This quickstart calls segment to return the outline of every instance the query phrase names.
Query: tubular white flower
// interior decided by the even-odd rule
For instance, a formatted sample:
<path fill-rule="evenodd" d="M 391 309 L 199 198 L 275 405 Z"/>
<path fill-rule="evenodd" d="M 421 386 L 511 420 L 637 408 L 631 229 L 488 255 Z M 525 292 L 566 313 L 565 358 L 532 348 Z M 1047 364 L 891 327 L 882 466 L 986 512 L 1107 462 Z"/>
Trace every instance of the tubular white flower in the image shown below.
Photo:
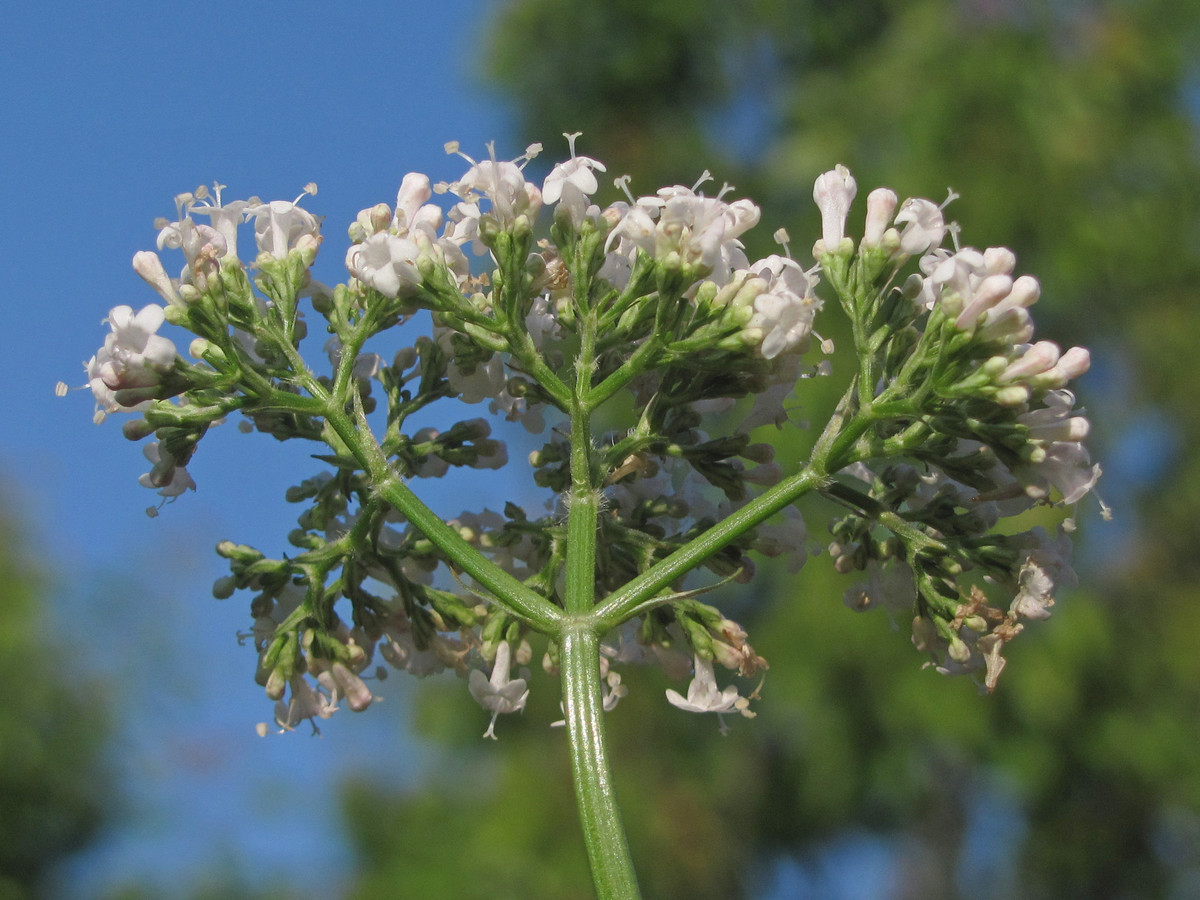
<path fill-rule="evenodd" d="M 759 220 L 760 210 L 753 202 L 743 199 L 728 204 L 719 197 L 709 198 L 695 189 L 711 176 L 706 172 L 693 188 L 678 185 L 660 189 L 655 197 L 639 197 L 634 205 L 623 210 L 623 216 L 610 234 L 607 245 L 620 255 L 627 254 L 629 243 L 658 260 L 665 260 L 675 253 L 686 264 L 709 268 L 708 279 L 719 286 L 726 285 L 736 268 L 745 268 L 747 261 L 739 237 Z"/>
<path fill-rule="evenodd" d="M 849 170 L 844 165 L 838 164 L 835 169 L 818 176 L 814 185 L 813 197 L 820 211 L 822 219 L 822 237 L 826 252 L 836 252 L 845 235 L 845 225 L 850 205 L 857 192 L 857 185 Z"/>
<path fill-rule="evenodd" d="M 165 498 L 173 498 L 187 491 L 196 489 L 195 483 L 185 467 L 176 465 L 176 461 L 164 450 L 158 442 L 153 442 L 146 445 L 143 452 L 145 457 L 153 465 L 150 472 L 139 476 L 138 480 L 141 485 L 155 490 Z"/>
<path fill-rule="evenodd" d="M 173 282 L 167 274 L 158 255 L 150 251 L 139 251 L 133 257 L 132 264 L 135 271 L 169 304 L 183 307 L 184 303 Z"/>
<path fill-rule="evenodd" d="M 295 676 L 290 680 L 291 696 L 289 702 L 277 701 L 275 708 L 275 722 L 283 731 L 292 731 L 299 722 L 316 718 L 329 719 L 337 709 L 336 703 L 321 691 L 313 688 L 303 676 Z M 319 731 L 313 722 L 314 733 Z"/>
<path fill-rule="evenodd" d="M 1057 344 L 1051 341 L 1040 341 L 1024 349 L 1023 353 L 1008 366 L 996 379 L 997 383 L 1003 384 L 1027 379 L 1045 372 L 1058 362 L 1061 352 Z"/>
<path fill-rule="evenodd" d="M 541 144 L 529 145 L 525 154 L 512 161 L 499 161 L 494 158 L 494 144 L 487 145 L 491 158 L 478 163 L 458 150 L 457 141 L 447 145 L 447 151 L 457 153 L 473 165 L 459 181 L 438 186 L 438 190 L 448 190 L 470 205 L 485 198 L 493 204 L 490 213 L 502 226 L 509 226 L 522 214 L 532 219 L 538 212 L 543 202 L 540 190 L 526 181 L 523 172 L 524 165 L 541 151 Z M 476 216 L 480 215 L 477 205 Z"/>
<path fill-rule="evenodd" d="M 1029 465 L 1021 467 L 1015 473 L 1024 482 L 1026 494 L 1036 499 L 1048 498 L 1051 488 L 1061 493 L 1061 503 L 1069 506 L 1078 503 L 1097 483 L 1101 474 L 1101 465 L 1092 463 L 1086 447 L 1078 441 L 1055 441 L 1038 453 Z"/>
<path fill-rule="evenodd" d="M 261 253 L 265 253 L 276 259 L 285 259 L 289 251 L 297 248 L 303 237 L 319 239 L 319 222 L 315 216 L 297 205 L 300 197 L 293 201 L 273 201 L 248 208 L 245 215 L 255 219 L 255 233 L 257 245 Z"/>
<path fill-rule="evenodd" d="M 435 236 L 437 228 L 441 225 L 442 215 L 441 209 L 437 205 L 427 203 L 433 193 L 428 176 L 420 173 L 410 172 L 405 175 L 398 191 L 392 225 L 396 233 L 402 235 L 421 229 L 427 231 L 431 237 Z"/>
<path fill-rule="evenodd" d="M 495 740 L 494 728 L 498 715 L 523 711 L 529 695 L 524 678 L 510 679 L 511 649 L 507 641 L 501 641 L 498 645 L 490 679 L 477 669 L 472 669 L 468 678 L 468 687 L 472 696 L 484 709 L 492 712 L 490 723 L 483 736 Z"/>
<path fill-rule="evenodd" d="M 1008 275 L 998 274 L 987 276 L 974 285 L 969 298 L 964 296 L 964 306 L 955 321 L 955 326 L 961 330 L 967 330 L 977 324 L 983 315 L 1003 301 L 1011 291 L 1014 282 Z"/>
<path fill-rule="evenodd" d="M 221 193 L 225 186 L 220 184 L 214 184 L 212 198 L 202 195 L 199 199 L 206 201 L 194 203 L 189 206 L 189 214 L 209 215 L 212 228 L 220 234 L 225 247 L 225 256 L 237 261 L 237 229 L 244 219 L 245 211 L 249 205 L 248 201 L 238 200 L 223 205 L 221 201 Z"/>
<path fill-rule="evenodd" d="M 594 171 L 605 172 L 606 168 L 600 161 L 575 154 L 575 140 L 580 134 L 567 134 L 572 158 L 556 165 L 544 181 L 541 193 L 543 202 L 547 204 L 559 203 L 559 208 L 565 209 L 576 227 L 582 223 L 590 197 L 599 187 Z"/>
<path fill-rule="evenodd" d="M 196 225 L 189 215 L 183 215 L 181 208 L 180 220 L 165 224 L 160 230 L 156 243 L 159 250 L 164 248 L 179 249 L 184 253 L 186 265 L 180 279 L 203 288 L 209 271 L 215 271 L 219 264 L 218 260 L 227 254 L 226 241 L 219 231 L 209 225 Z"/>

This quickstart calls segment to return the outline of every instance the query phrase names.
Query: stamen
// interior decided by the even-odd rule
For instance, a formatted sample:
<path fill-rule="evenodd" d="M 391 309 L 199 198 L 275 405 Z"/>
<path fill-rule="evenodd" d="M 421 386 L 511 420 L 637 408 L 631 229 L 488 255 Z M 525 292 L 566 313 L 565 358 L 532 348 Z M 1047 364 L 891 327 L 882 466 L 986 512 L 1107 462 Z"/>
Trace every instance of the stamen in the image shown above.
<path fill-rule="evenodd" d="M 636 205 L 636 200 L 629 187 L 632 176 L 627 173 L 614 179 L 614 186 L 624 192 L 631 205 Z"/>

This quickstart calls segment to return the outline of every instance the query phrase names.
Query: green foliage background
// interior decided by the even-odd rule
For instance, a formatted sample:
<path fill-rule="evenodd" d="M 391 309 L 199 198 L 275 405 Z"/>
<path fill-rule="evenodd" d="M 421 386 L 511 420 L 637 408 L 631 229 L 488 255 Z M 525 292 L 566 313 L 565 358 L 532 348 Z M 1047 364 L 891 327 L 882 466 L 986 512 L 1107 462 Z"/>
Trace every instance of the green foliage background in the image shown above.
<path fill-rule="evenodd" d="M 654 673 L 631 673 L 632 693 L 610 717 L 618 784 L 648 897 L 731 898 L 762 892 L 773 860 L 813 861 L 838 837 L 867 831 L 891 840 L 898 862 L 889 897 L 1166 897 L 1200 892 L 1200 609 L 1196 594 L 1200 460 L 1182 451 L 1151 472 L 1152 447 L 1139 441 L 1145 423 L 1168 422 L 1176 449 L 1193 446 L 1200 430 L 1196 341 L 1200 333 L 1200 162 L 1197 158 L 1200 8 L 1182 0 L 1059 3 L 724 0 L 517 0 L 497 14 L 488 72 L 513 100 L 520 123 L 518 144 L 582 130 L 581 150 L 634 177 L 634 191 L 694 181 L 704 166 L 763 205 L 764 234 L 784 224 L 799 259 L 818 228 L 811 179 L 837 161 L 851 166 L 863 194 L 882 183 L 902 194 L 941 199 L 950 185 L 963 196 L 950 207 L 968 245 L 1008 245 L 1043 285 L 1038 336 L 1092 347 L 1098 365 L 1083 387 L 1119 522 L 1107 527 L 1087 508 L 1078 542 L 1082 588 L 1062 597 L 1052 619 L 1023 634 L 994 697 L 919 669 L 920 657 L 881 615 L 855 616 L 839 602 L 847 584 L 819 556 L 795 579 L 765 566 L 750 596 L 719 594 L 772 665 L 757 720 L 737 723 L 729 738 L 667 706 Z M 426 691 L 421 731 L 449 754 L 444 780 L 403 796 L 382 796 L 365 783 L 348 791 L 346 812 L 364 863 L 352 897 L 383 898 L 405 883 L 415 896 L 588 897 L 582 846 L 576 835 L 564 749 L 538 725 L 505 722 L 500 747 L 478 745 L 464 698 Z M 1013 803 L 1021 813 L 1014 840 L 973 841 L 971 822 L 996 823 Z M 821 417 L 835 380 L 802 384 L 804 416 Z M 826 516 L 809 512 L 809 528 L 819 540 Z M 833 308 L 817 327 L 837 332 Z M 530 708 L 530 724 L 554 713 Z"/>
<path fill-rule="evenodd" d="M 0 518 L 0 636 L 0 683 L 5 686 L 4 702 L 0 704 L 0 900 L 23 900 L 37 896 L 43 879 L 53 866 L 92 837 L 101 822 L 107 793 L 104 778 L 103 742 L 107 732 L 102 695 L 56 651 L 39 604 L 46 594 L 46 584 L 29 563 L 30 548 L 20 539 L 16 527 L 3 517 L 15 512 L 9 507 Z"/>

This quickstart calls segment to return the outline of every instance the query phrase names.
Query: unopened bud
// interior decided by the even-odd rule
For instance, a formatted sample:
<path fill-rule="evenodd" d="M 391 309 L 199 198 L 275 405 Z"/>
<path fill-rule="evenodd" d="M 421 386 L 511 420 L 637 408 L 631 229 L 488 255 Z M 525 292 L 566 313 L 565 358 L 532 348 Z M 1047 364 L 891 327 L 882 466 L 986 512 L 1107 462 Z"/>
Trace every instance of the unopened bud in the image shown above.
<path fill-rule="evenodd" d="M 898 202 L 898 198 L 894 191 L 887 188 L 877 188 L 868 195 L 867 202 L 867 216 L 861 246 L 865 248 L 877 247 L 881 243 L 886 229 L 891 222 Z"/>

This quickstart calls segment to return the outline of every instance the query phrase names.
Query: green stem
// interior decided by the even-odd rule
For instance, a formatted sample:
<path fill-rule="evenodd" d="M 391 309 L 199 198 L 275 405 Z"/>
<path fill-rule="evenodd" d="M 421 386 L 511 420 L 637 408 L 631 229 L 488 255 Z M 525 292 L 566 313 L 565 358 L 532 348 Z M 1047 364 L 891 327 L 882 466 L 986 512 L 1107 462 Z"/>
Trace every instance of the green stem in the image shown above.
<path fill-rule="evenodd" d="M 547 634 L 556 634 L 563 615 L 559 608 L 489 560 L 420 500 L 391 469 L 364 419 L 356 422 L 331 402 L 324 411 L 327 421 L 367 472 L 378 495 L 396 508 L 452 561 L 494 595 L 494 602 L 521 618 L 534 629 Z"/>
<path fill-rule="evenodd" d="M 766 520 L 807 492 L 823 485 L 828 480 L 823 471 L 811 466 L 779 483 L 705 532 L 697 538 L 648 569 L 611 594 L 594 610 L 592 618 L 602 631 L 615 627 L 637 613 L 642 605 L 745 532 Z"/>
<path fill-rule="evenodd" d="M 598 900 L 638 900 L 640 893 L 617 803 L 606 747 L 599 659 L 599 635 L 590 628 L 568 627 L 563 630 L 561 649 L 563 696 L 577 804 Z"/>

